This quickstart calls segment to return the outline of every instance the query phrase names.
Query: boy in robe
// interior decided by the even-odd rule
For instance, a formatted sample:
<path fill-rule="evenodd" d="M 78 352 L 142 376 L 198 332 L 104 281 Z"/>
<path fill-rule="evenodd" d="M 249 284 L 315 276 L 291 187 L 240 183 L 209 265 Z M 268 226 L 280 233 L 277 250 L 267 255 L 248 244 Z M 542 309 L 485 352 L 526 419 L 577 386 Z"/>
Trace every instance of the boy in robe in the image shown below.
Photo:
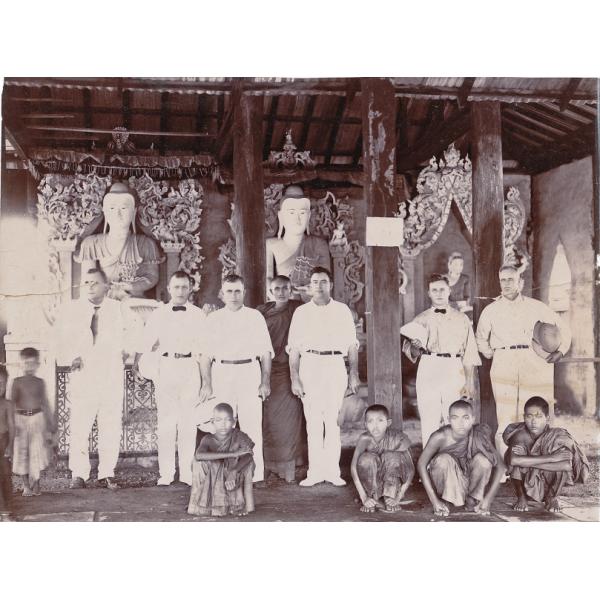
<path fill-rule="evenodd" d="M 450 511 L 449 504 L 484 515 L 489 514 L 491 504 L 498 490 L 501 479 L 505 472 L 505 466 L 499 453 L 494 446 L 490 428 L 484 424 L 475 424 L 472 406 L 468 401 L 461 399 L 454 402 L 449 408 L 449 424 L 440 428 L 431 435 L 419 459 L 417 469 L 436 516 L 448 516 Z M 485 491 L 489 483 L 489 490 Z"/>
<path fill-rule="evenodd" d="M 414 465 L 409 450 L 411 441 L 404 433 L 390 427 L 392 422 L 386 407 L 380 404 L 374 404 L 367 408 L 364 419 L 367 431 L 360 436 L 353 455 L 351 466 L 351 474 L 362 504 L 361 512 L 374 512 L 376 508 L 389 512 L 395 512 L 401 509 L 400 504 L 414 476 Z"/>
<path fill-rule="evenodd" d="M 513 508 L 518 511 L 528 511 L 528 498 L 544 504 L 547 511 L 560 513 L 561 509 L 558 497 L 564 484 L 571 485 L 576 482 L 585 482 L 589 474 L 589 466 L 586 456 L 571 435 L 564 428 L 554 428 L 549 426 L 549 404 L 542 397 L 533 396 L 524 405 L 524 422 L 510 424 L 503 433 L 503 438 L 508 447 L 505 458 L 511 480 L 517 496 L 517 501 Z"/>
<path fill-rule="evenodd" d="M 233 409 L 229 404 L 220 403 L 215 406 L 212 421 L 216 433 L 205 435 L 201 440 L 195 453 L 195 459 L 192 466 L 192 486 L 188 512 L 195 515 L 214 516 L 223 516 L 228 515 L 243 516 L 254 510 L 254 503 L 252 481 L 255 464 L 253 458 L 253 443 L 249 436 L 238 429 L 234 429 L 235 421 Z"/>

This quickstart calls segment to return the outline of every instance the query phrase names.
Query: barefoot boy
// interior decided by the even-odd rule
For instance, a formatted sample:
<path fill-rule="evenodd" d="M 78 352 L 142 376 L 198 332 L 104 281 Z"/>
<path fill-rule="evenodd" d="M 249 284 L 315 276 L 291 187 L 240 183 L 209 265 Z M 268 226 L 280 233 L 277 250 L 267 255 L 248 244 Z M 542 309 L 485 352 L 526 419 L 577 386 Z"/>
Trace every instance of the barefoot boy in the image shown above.
<path fill-rule="evenodd" d="M 12 386 L 11 399 L 14 403 L 15 413 L 15 437 L 13 459 L 13 472 L 21 476 L 23 483 L 23 496 L 40 495 L 39 483 L 40 473 L 49 465 L 49 451 L 48 444 L 55 429 L 54 419 L 49 406 L 44 381 L 35 375 L 40 364 L 39 353 L 36 349 L 27 347 L 20 352 L 24 375 L 15 379 Z"/>
<path fill-rule="evenodd" d="M 491 431 L 487 425 L 474 423 L 473 411 L 470 403 L 463 399 L 453 402 L 449 408 L 449 425 L 443 426 L 431 435 L 418 461 L 418 470 L 424 487 L 432 505 L 435 516 L 447 516 L 449 512 L 448 502 L 457 507 L 464 506 L 466 510 L 483 514 L 489 514 L 491 504 L 505 470 L 502 458 L 492 442 Z M 491 478 L 491 484 L 486 495 L 485 490 Z M 493 476 L 491 467 L 495 467 Z"/>
<path fill-rule="evenodd" d="M 503 438 L 508 447 L 505 457 L 512 483 L 518 498 L 514 510 L 521 511 L 528 511 L 528 497 L 544 504 L 547 511 L 560 513 L 561 509 L 558 497 L 564 484 L 568 485 L 578 481 L 585 482 L 589 473 L 589 466 L 585 455 L 577 443 L 565 429 L 549 427 L 549 405 L 543 398 L 535 396 L 530 398 L 524 405 L 524 422 L 509 424 L 503 434 Z"/>
<path fill-rule="evenodd" d="M 254 510 L 252 482 L 254 468 L 253 451 L 254 443 L 246 434 L 234 428 L 235 422 L 233 409 L 229 404 L 221 403 L 215 406 L 212 420 L 216 433 L 206 435 L 202 438 L 196 451 L 192 469 L 192 489 L 187 513 L 199 515 L 224 516 L 228 514 L 243 516 Z"/>
<path fill-rule="evenodd" d="M 374 512 L 375 508 L 383 509 L 388 512 L 400 511 L 400 503 L 414 476 L 414 465 L 409 451 L 410 441 L 405 434 L 397 430 L 390 428 L 391 422 L 387 408 L 379 403 L 368 407 L 365 413 L 365 424 L 367 431 L 361 435 L 355 449 L 351 465 L 351 474 L 362 503 L 361 512 Z"/>
<path fill-rule="evenodd" d="M 8 376 L 6 369 L 3 365 L 0 365 L 0 521 L 10 520 L 10 513 L 12 492 L 11 469 L 9 459 L 12 455 L 14 439 L 14 418 L 12 402 L 7 399 L 5 395 Z"/>

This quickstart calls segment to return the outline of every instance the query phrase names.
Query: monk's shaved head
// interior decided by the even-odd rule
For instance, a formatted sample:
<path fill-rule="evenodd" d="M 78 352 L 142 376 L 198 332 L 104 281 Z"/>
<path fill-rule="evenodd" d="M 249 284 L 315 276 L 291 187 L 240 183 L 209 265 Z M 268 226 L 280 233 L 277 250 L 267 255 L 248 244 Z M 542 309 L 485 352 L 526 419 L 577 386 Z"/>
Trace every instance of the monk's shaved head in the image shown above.
<path fill-rule="evenodd" d="M 379 404 L 373 404 L 368 407 L 365 412 L 365 418 L 370 414 L 375 413 L 379 413 L 385 416 L 386 419 L 389 419 L 389 412 L 386 406 Z"/>
<path fill-rule="evenodd" d="M 473 414 L 473 408 L 471 404 L 468 400 L 462 398 L 450 404 L 449 411 L 450 414 L 454 410 L 466 410 Z"/>
<path fill-rule="evenodd" d="M 218 403 L 214 408 L 214 413 L 218 412 L 225 413 L 232 419 L 234 419 L 234 413 L 233 409 L 230 404 L 224 403 Z"/>
<path fill-rule="evenodd" d="M 543 412 L 545 416 L 549 416 L 549 405 L 547 401 L 543 398 L 538 396 L 535 396 L 528 399 L 524 406 L 524 412 L 526 413 L 529 409 L 534 408 L 539 408 Z"/>

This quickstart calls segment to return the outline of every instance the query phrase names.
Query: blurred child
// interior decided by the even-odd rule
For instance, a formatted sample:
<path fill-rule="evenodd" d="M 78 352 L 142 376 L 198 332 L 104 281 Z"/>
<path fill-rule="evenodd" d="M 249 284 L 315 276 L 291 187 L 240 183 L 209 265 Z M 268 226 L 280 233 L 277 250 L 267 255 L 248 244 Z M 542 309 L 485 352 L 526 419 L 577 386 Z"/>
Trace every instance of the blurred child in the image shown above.
<path fill-rule="evenodd" d="M 27 347 L 20 352 L 24 375 L 15 379 L 12 386 L 11 399 L 14 404 L 15 420 L 15 436 L 13 458 L 13 472 L 17 475 L 21 476 L 23 484 L 23 496 L 40 495 L 39 480 L 41 471 L 49 466 L 49 450 L 48 445 L 51 441 L 55 428 L 54 419 L 49 406 L 44 381 L 35 375 L 40 365 L 39 353 L 36 349 Z"/>
<path fill-rule="evenodd" d="M 0 521 L 5 521 L 10 520 L 10 513 L 12 494 L 12 485 L 10 459 L 12 452 L 14 440 L 14 416 L 12 403 L 6 397 L 6 388 L 8 376 L 5 366 L 0 364 Z"/>

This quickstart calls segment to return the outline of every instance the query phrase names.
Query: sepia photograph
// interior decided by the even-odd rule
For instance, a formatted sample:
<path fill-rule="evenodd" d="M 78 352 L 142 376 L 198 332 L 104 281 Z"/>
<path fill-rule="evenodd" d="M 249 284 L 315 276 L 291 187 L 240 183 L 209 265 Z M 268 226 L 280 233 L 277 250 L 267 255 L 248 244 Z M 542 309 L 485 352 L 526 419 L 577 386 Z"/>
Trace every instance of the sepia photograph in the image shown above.
<path fill-rule="evenodd" d="M 0 357 L 0 514 L 2 521 L 404 521 L 587 522 L 600 520 L 599 455 L 600 439 L 598 79 L 567 77 L 6 77 L 2 87 L 2 143 Z"/>

